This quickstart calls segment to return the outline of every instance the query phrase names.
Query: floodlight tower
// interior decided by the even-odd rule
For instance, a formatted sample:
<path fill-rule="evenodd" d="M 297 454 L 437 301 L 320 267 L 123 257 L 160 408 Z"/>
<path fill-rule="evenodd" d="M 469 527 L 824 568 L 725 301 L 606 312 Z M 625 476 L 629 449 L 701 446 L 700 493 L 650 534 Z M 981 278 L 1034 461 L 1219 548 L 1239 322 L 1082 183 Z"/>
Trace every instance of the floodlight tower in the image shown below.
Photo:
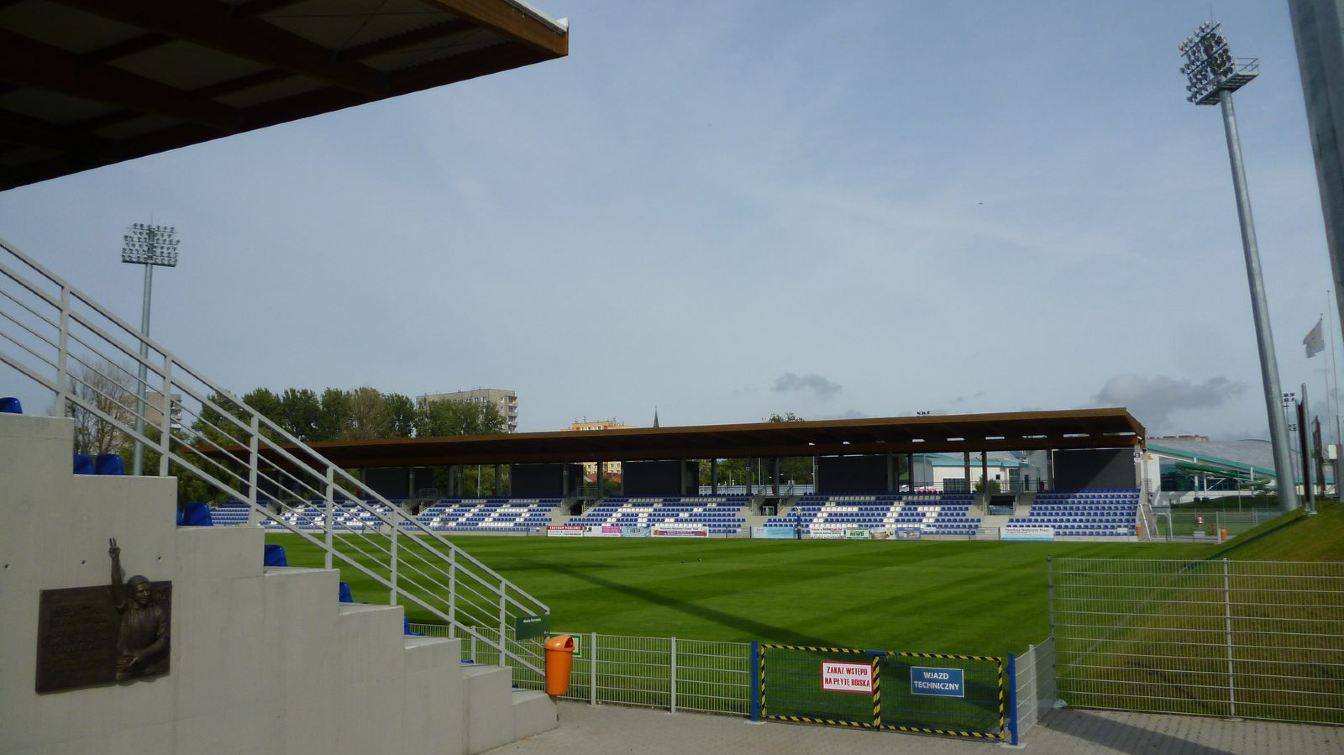
<path fill-rule="evenodd" d="M 1281 506 L 1285 510 L 1295 510 L 1298 506 L 1292 462 L 1289 455 L 1287 430 L 1280 410 L 1281 390 L 1253 221 L 1231 94 L 1254 79 L 1259 73 L 1259 59 L 1234 59 L 1217 23 L 1205 22 L 1179 46 L 1185 62 L 1180 71 L 1188 78 L 1188 101 L 1197 105 L 1221 105 L 1237 205 L 1252 307 Z"/>
<path fill-rule="evenodd" d="M 141 333 L 137 388 L 137 408 L 135 423 L 136 435 L 143 437 L 146 406 L 146 392 L 148 344 L 152 290 L 152 271 L 155 266 L 175 267 L 178 260 L 178 241 L 174 227 L 169 226 L 135 223 L 129 227 L 125 235 L 121 259 L 123 263 L 144 265 L 144 276 Z M 143 445 L 138 436 L 134 444 L 133 474 L 139 476 L 143 471 Z M 169 413 L 171 398 L 164 394 L 162 411 Z"/>

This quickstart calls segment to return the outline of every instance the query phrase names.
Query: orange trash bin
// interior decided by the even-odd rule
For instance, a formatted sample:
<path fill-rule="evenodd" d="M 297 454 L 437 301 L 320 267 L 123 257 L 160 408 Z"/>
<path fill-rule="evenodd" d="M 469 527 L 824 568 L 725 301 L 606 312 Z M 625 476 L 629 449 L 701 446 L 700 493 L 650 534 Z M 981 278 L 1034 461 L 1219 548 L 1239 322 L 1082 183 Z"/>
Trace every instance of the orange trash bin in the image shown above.
<path fill-rule="evenodd" d="M 569 635 L 558 635 L 545 641 L 546 677 L 546 693 L 553 697 L 563 696 L 568 690 L 575 645 L 573 637 Z"/>

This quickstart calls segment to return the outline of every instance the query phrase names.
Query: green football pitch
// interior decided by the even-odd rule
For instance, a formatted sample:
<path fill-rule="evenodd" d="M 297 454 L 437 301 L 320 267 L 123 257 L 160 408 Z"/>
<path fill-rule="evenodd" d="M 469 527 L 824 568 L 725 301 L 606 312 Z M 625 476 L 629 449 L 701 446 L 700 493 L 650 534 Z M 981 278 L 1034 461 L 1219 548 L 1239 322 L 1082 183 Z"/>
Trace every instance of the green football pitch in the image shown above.
<path fill-rule="evenodd" d="M 1020 651 L 1048 636 L 1046 556 L 1172 559 L 1200 559 L 1214 554 L 1214 546 L 1190 544 L 1102 543 L 826 541 L 592 539 L 476 536 L 451 540 L 551 607 L 551 627 L 562 631 L 729 641 L 750 641 L 996 655 Z M 321 566 L 322 553 L 295 535 L 271 535 L 267 540 L 285 545 L 291 566 Z M 386 592 L 350 568 L 343 573 L 357 601 L 386 602 Z M 411 621 L 432 621 L 412 604 L 406 608 Z"/>

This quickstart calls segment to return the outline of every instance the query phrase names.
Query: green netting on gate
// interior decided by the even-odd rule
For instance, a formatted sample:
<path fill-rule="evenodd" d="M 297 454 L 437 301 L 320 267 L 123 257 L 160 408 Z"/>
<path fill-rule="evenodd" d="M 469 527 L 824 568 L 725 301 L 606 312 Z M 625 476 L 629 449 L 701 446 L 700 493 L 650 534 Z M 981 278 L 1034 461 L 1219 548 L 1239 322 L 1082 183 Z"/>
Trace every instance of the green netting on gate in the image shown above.
<path fill-rule="evenodd" d="M 999 738 L 1003 732 L 1007 714 L 1002 659 L 993 657 L 923 653 L 892 653 L 881 659 L 881 716 L 883 728 L 981 738 Z"/>
<path fill-rule="evenodd" d="M 1002 739 L 1008 717 L 1003 659 L 989 656 L 878 651 L 847 648 L 761 644 L 759 654 L 759 700 L 761 716 L 765 719 L 989 739 Z"/>
<path fill-rule="evenodd" d="M 863 667 L 872 668 L 872 656 L 859 649 L 762 644 L 760 652 L 761 698 L 762 717 L 775 720 L 871 728 L 874 724 L 874 701 L 869 687 L 864 687 L 862 675 L 854 674 L 850 680 L 855 691 L 823 690 L 823 666 L 832 669 L 832 675 L 843 679 L 845 671 L 858 671 Z"/>

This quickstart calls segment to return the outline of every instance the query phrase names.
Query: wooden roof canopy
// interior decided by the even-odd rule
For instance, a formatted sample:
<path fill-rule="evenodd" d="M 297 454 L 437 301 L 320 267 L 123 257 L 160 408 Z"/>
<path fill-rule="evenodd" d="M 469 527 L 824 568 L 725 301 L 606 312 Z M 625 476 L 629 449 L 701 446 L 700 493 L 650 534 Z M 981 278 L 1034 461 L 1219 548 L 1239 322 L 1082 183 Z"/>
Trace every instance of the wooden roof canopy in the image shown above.
<path fill-rule="evenodd" d="M 0 190 L 188 145 L 565 56 L 568 51 L 567 24 L 548 19 L 520 0 L 0 0 Z"/>
<path fill-rule="evenodd" d="M 504 434 L 499 435 L 318 442 L 310 446 L 343 468 L 428 465 L 773 457 L 828 455 L 1129 447 L 1144 443 L 1144 427 L 1123 408 L 1096 409 L 765 423 Z"/>

